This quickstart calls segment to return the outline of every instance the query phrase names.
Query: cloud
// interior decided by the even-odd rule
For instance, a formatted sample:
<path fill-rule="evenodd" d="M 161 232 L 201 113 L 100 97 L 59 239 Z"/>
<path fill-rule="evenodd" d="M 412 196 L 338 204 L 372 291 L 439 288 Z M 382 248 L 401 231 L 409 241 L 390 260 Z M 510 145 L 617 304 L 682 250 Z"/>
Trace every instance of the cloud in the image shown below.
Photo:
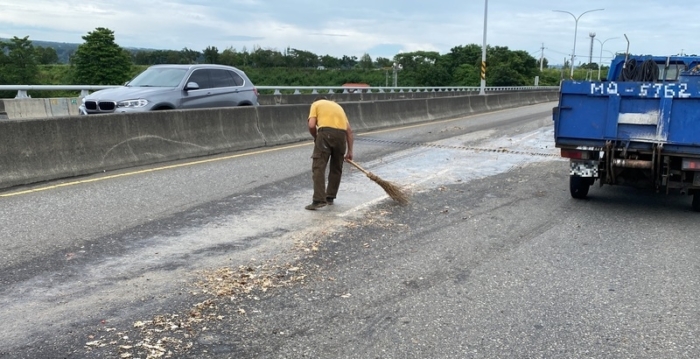
<path fill-rule="evenodd" d="M 87 2 L 35 0 L 28 1 L 0 0 L 0 20 L 3 24 L 0 37 L 28 36 L 33 40 L 82 42 L 81 37 L 98 27 L 113 29 L 118 44 L 125 47 L 168 49 L 188 48 L 202 50 L 210 45 L 219 48 L 235 47 L 296 48 L 320 54 L 359 56 L 367 52 L 373 57 L 393 57 L 396 53 L 420 50 L 447 53 L 454 46 L 483 43 L 484 1 L 444 0 L 434 3 L 421 0 L 355 0 L 348 2 L 308 0 L 229 0 L 225 2 L 210 0 L 150 0 L 147 5 L 138 0 L 92 0 Z M 637 0 L 632 8 L 626 1 L 592 0 L 563 3 L 551 0 L 500 0 L 489 2 L 487 37 L 488 44 L 539 54 L 543 43 L 550 63 L 559 62 L 573 50 L 574 20 L 570 15 L 551 11 L 558 9 L 580 14 L 589 9 L 602 8 L 606 10 L 584 14 L 578 22 L 576 53 L 581 60 L 590 54 L 589 32 L 595 32 L 598 39 L 629 36 L 631 52 L 663 55 L 684 52 L 698 52 L 691 34 L 700 27 L 694 16 L 700 11 L 700 4 L 659 2 L 651 0 Z M 624 50 L 627 45 L 623 39 L 606 42 L 605 48 L 614 51 Z M 594 42 L 594 53 L 599 52 L 599 46 Z"/>
<path fill-rule="evenodd" d="M 310 33 L 310 35 L 326 36 L 335 37 L 346 37 L 350 35 L 345 34 L 324 33 Z"/>

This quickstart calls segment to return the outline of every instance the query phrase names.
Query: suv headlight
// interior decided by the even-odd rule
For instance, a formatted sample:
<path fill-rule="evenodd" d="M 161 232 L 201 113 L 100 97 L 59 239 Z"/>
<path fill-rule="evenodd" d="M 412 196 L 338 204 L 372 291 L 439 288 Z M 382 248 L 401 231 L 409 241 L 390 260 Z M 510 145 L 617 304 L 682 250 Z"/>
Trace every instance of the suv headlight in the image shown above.
<path fill-rule="evenodd" d="M 146 106 L 149 102 L 145 99 L 136 99 L 134 100 L 128 100 L 117 102 L 117 107 L 128 108 L 138 108 Z"/>

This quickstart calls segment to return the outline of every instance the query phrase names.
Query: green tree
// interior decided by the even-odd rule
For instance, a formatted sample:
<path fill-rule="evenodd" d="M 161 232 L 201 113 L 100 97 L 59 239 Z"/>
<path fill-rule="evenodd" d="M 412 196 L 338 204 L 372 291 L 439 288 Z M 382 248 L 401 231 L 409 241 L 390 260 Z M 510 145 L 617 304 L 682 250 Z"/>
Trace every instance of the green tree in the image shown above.
<path fill-rule="evenodd" d="M 267 48 L 269 49 L 264 49 L 257 47 L 250 55 L 251 65 L 255 67 L 267 68 L 276 67 L 284 67 L 286 62 L 283 54 L 275 49 Z"/>
<path fill-rule="evenodd" d="M 110 85 L 121 84 L 130 79 L 132 61 L 129 53 L 115 43 L 114 32 L 106 28 L 98 27 L 93 31 L 82 37 L 86 41 L 79 46 L 71 60 L 73 68 L 73 81 L 76 84 L 103 85 Z"/>
<path fill-rule="evenodd" d="M 366 53 L 364 53 L 361 57 L 358 64 L 361 69 L 369 70 L 370 69 L 374 68 L 374 65 L 372 59 L 370 55 Z"/>
<path fill-rule="evenodd" d="M 189 49 L 185 47 L 179 53 L 175 53 L 169 54 L 168 58 L 167 63 L 176 64 L 180 63 L 181 64 L 194 64 L 198 62 L 198 60 L 203 54 L 197 51 Z M 218 54 L 218 48 L 217 51 Z"/>
<path fill-rule="evenodd" d="M 465 63 L 458 66 L 454 71 L 453 77 L 454 85 L 461 86 L 480 86 L 480 67 L 467 63 Z"/>
<path fill-rule="evenodd" d="M 290 48 L 292 49 L 287 49 L 285 57 L 287 60 L 285 65 L 289 67 L 302 68 L 316 68 L 319 64 L 319 56 L 314 53 L 307 51 L 296 49 Z"/>
<path fill-rule="evenodd" d="M 49 47 L 35 47 L 36 55 L 38 64 L 44 65 L 55 64 L 59 62 L 59 58 L 56 49 Z"/>
<path fill-rule="evenodd" d="M 454 47 L 444 56 L 446 59 L 449 73 L 450 72 L 455 78 L 457 75 L 456 71 L 464 64 L 480 68 L 482 52 L 481 46 L 475 44 L 471 44 L 463 47 L 462 45 Z M 464 68 L 459 72 L 463 74 Z"/>
<path fill-rule="evenodd" d="M 524 77 L 516 71 L 516 69 L 505 63 L 501 63 L 490 67 L 487 71 L 486 80 L 488 86 L 520 86 L 529 85 Z"/>
<path fill-rule="evenodd" d="M 218 64 L 220 55 L 217 47 L 213 46 L 208 46 L 203 52 L 204 61 L 205 63 L 214 64 Z"/>
<path fill-rule="evenodd" d="M 399 85 L 418 86 L 444 86 L 448 85 L 452 82 L 452 78 L 447 69 L 445 60 L 443 60 L 438 52 L 430 51 L 416 51 L 414 52 L 402 53 L 395 56 L 394 61 L 402 66 L 402 69 L 399 76 L 401 80 Z"/>
<path fill-rule="evenodd" d="M 235 48 L 229 47 L 222 52 L 219 58 L 220 60 L 220 64 L 232 66 L 243 66 L 243 58 L 242 53 L 239 53 Z"/>
<path fill-rule="evenodd" d="M 598 69 L 598 64 L 594 62 L 592 63 L 585 63 L 578 66 L 579 69 L 583 69 L 596 70 Z"/>
<path fill-rule="evenodd" d="M 26 35 L 23 39 L 15 36 L 6 43 L 0 45 L 0 52 L 7 51 L 8 53 L 2 61 L 2 70 L 0 70 L 3 74 L 3 83 L 19 85 L 31 85 L 37 83 L 38 68 L 35 49 Z"/>
<path fill-rule="evenodd" d="M 329 55 L 325 55 L 320 57 L 320 64 L 327 69 L 337 68 L 341 67 L 341 61 L 337 58 Z"/>
<path fill-rule="evenodd" d="M 351 57 L 344 55 L 340 60 L 340 66 L 343 68 L 347 69 L 354 68 L 357 63 L 357 59 L 358 60 L 356 56 L 351 56 Z"/>
<path fill-rule="evenodd" d="M 5 52 L 6 44 L 0 40 L 0 84 L 3 85 L 7 84 L 5 72 L 6 66 L 8 64 L 9 60 Z M 14 94 L 11 94 L 11 91 L 0 91 L 0 98 L 9 98 L 14 97 Z"/>
<path fill-rule="evenodd" d="M 391 67 L 393 63 L 391 59 L 386 58 L 382 57 L 377 57 L 374 62 L 375 62 L 376 67 L 381 68 L 387 68 Z"/>

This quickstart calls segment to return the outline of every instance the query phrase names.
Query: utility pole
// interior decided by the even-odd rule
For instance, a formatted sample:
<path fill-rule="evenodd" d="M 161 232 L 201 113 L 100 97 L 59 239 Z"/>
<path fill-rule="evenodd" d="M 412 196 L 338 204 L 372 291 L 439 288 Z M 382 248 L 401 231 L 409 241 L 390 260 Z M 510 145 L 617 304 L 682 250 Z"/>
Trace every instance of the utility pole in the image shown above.
<path fill-rule="evenodd" d="M 393 71 L 393 87 L 397 87 L 398 85 L 398 71 L 401 70 L 402 70 L 402 65 L 397 63 L 393 63 L 392 67 Z"/>
<path fill-rule="evenodd" d="M 544 48 L 544 43 L 542 43 L 541 51 L 540 62 L 540 72 L 544 71 L 543 70 L 543 66 L 544 52 L 545 46 Z"/>
<path fill-rule="evenodd" d="M 488 4 L 488 0 L 485 0 L 484 22 L 483 39 L 482 51 L 481 72 L 480 95 L 485 95 L 486 75 L 486 58 L 487 36 L 487 24 Z"/>

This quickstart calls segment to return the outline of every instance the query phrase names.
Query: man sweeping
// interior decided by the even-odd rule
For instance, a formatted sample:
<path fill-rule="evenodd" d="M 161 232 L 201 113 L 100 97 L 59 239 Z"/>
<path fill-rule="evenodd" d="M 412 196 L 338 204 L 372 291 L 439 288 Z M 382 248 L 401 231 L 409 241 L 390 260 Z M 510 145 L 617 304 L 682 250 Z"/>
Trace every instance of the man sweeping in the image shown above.
<path fill-rule="evenodd" d="M 308 118 L 308 128 L 315 141 L 312 156 L 312 175 L 314 186 L 313 200 L 311 204 L 306 206 L 306 210 L 315 210 L 333 203 L 337 195 L 341 179 L 344 159 L 353 160 L 353 134 L 345 112 L 339 104 L 328 100 L 323 95 L 316 98 L 311 106 Z M 328 182 L 326 187 L 325 175 L 327 164 L 329 167 Z"/>

